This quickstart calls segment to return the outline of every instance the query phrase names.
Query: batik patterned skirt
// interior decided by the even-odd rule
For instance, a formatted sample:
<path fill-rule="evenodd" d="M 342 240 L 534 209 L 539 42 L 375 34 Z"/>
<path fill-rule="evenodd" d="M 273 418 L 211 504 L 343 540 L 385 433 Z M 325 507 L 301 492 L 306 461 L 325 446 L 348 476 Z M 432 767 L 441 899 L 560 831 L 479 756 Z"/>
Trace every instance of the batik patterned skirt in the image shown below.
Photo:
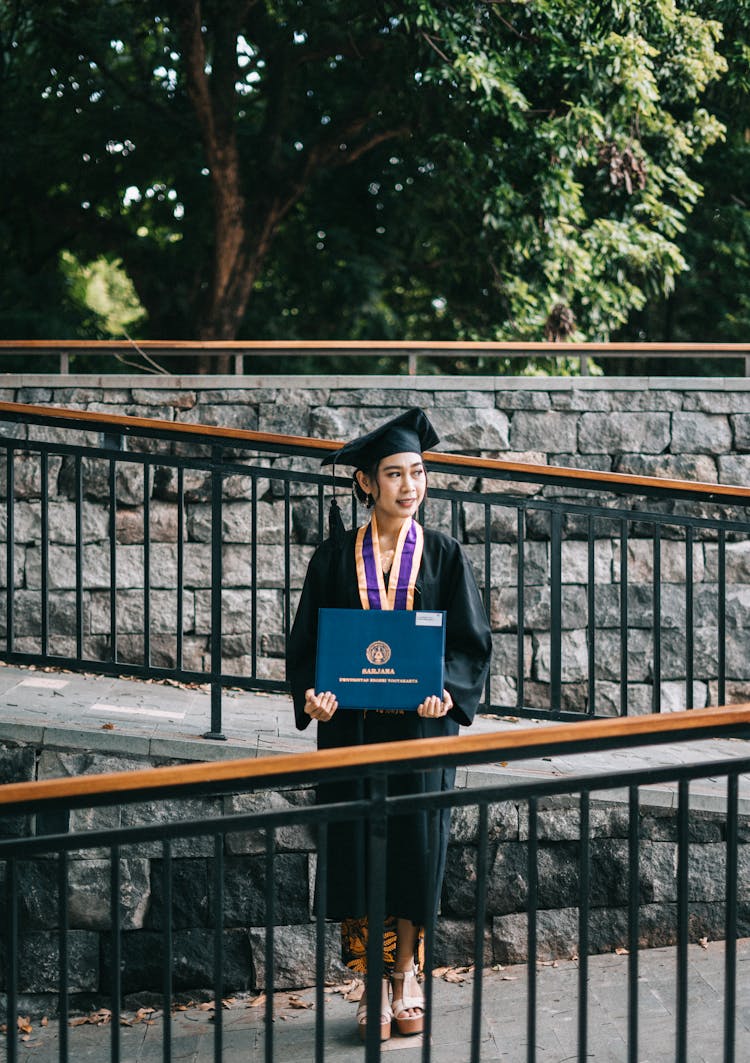
<path fill-rule="evenodd" d="M 367 917 L 344 919 L 341 924 L 342 963 L 357 974 L 367 974 L 367 953 L 369 933 Z M 395 963 L 397 936 L 397 917 L 389 916 L 384 920 L 383 943 L 383 963 L 385 972 L 389 973 L 393 970 Z M 415 946 L 414 961 L 421 973 L 424 967 L 424 929 L 419 926 Z"/>

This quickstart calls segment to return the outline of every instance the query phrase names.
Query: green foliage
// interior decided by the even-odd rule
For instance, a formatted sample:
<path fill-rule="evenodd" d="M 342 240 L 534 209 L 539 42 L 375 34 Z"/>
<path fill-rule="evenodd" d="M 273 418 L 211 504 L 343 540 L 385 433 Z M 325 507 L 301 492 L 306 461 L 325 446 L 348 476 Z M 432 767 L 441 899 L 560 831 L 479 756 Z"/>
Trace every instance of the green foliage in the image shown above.
<path fill-rule="evenodd" d="M 727 2 L 704 12 L 677 0 L 573 3 L 569 0 L 510 0 L 506 3 L 336 0 L 204 0 L 201 8 L 214 137 L 240 160 L 242 208 L 237 231 L 245 234 L 254 281 L 234 331 L 243 337 L 542 339 L 556 303 L 573 310 L 576 338 L 602 339 L 675 290 L 694 230 L 686 219 L 701 204 L 701 186 L 733 115 L 722 99 L 747 89 L 747 45 L 739 32 L 722 51 L 722 25 L 733 12 Z M 93 313 L 59 265 L 63 249 L 84 266 L 121 261 L 147 314 L 140 333 L 174 339 L 220 328 L 208 304 L 220 248 L 206 128 L 201 134 L 186 64 L 185 5 L 181 0 L 13 0 L 0 8 L 1 162 L 7 194 L 0 208 L 1 282 L 18 308 L 0 318 L 3 335 L 93 335 L 121 326 L 106 312 Z"/>
<path fill-rule="evenodd" d="M 697 198 L 691 222 L 679 239 L 687 267 L 669 298 L 652 299 L 642 312 L 633 316 L 619 338 L 636 338 L 657 340 L 747 342 L 750 331 L 750 164 L 750 2 L 722 2 L 698 5 L 698 10 L 718 19 L 723 29 L 721 48 L 728 65 L 726 76 L 711 86 L 705 100 L 706 111 L 698 116 L 703 125 L 721 123 L 727 131 L 702 153 L 693 170 L 694 181 L 705 191 Z M 717 366 L 688 364 L 674 367 L 692 373 L 717 372 Z M 721 367 L 727 374 L 742 374 L 744 368 L 739 361 Z"/>

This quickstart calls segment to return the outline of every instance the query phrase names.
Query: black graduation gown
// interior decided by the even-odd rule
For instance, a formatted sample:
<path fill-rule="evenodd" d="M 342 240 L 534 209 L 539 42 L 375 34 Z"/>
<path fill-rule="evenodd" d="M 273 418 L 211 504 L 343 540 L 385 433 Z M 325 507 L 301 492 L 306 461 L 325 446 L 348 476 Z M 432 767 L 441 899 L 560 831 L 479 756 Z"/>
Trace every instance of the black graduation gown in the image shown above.
<path fill-rule="evenodd" d="M 470 725 L 476 712 L 489 669 L 491 638 L 484 607 L 467 559 L 456 541 L 440 532 L 425 530 L 423 553 L 415 588 L 414 609 L 446 610 L 445 686 L 455 702 L 447 717 L 429 720 L 413 712 L 399 713 L 339 709 L 329 722 L 317 724 L 317 742 L 320 749 L 387 741 L 458 734 L 459 725 Z M 349 531 L 340 547 L 326 539 L 311 559 L 287 649 L 287 674 L 291 684 L 297 727 L 304 730 L 311 721 L 304 713 L 305 690 L 314 686 L 318 609 L 324 607 L 361 609 L 355 568 L 355 531 Z M 436 905 L 436 896 L 429 897 L 429 816 L 421 811 L 392 817 L 389 821 L 386 878 L 386 914 L 424 925 Z M 327 917 L 337 920 L 364 916 L 367 910 L 366 886 L 367 874 L 363 829 L 346 822 L 329 827 L 329 864 L 327 880 Z M 451 788 L 456 770 L 433 769 L 390 777 L 388 794 L 417 794 Z M 318 786 L 318 803 L 355 799 L 363 795 L 363 783 L 346 781 Z M 435 875 L 439 898 L 448 840 L 450 811 L 439 817 Z"/>

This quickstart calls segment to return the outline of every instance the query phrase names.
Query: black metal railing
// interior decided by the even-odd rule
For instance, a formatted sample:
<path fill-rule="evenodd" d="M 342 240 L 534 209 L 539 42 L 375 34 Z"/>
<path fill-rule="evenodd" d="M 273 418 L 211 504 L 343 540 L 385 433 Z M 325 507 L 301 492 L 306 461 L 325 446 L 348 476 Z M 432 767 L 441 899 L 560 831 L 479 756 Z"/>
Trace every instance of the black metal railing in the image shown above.
<path fill-rule="evenodd" d="M 725 939 L 722 1029 L 717 1014 L 709 1016 L 718 1058 L 734 1063 L 737 1021 L 738 865 L 744 858 L 747 816 L 739 817 L 739 781 L 750 769 L 750 758 L 742 754 L 718 760 L 604 774 L 592 773 L 524 783 L 505 780 L 475 789 L 454 789 L 405 798 L 389 793 L 389 778 L 421 768 L 467 766 L 493 761 L 621 749 L 637 750 L 666 741 L 747 736 L 750 708 L 704 710 L 636 720 L 595 721 L 513 733 L 406 742 L 257 760 L 187 766 L 0 786 L 0 815 L 5 825 L 11 816 L 35 817 L 36 835 L 0 839 L 0 865 L 4 870 L 3 938 L 8 1063 L 19 1060 L 18 1004 L 26 988 L 19 973 L 38 963 L 38 937 L 28 932 L 28 902 L 20 880 L 32 865 L 45 868 L 51 902 L 48 916 L 58 942 L 54 961 L 46 967 L 57 972 L 56 997 L 60 1063 L 76 1058 L 77 1029 L 70 1028 L 72 956 L 71 877 L 75 863 L 93 854 L 107 865 L 98 896 L 87 895 L 88 905 L 104 907 L 102 954 L 107 957 L 110 1059 L 122 1059 L 123 972 L 130 977 L 125 947 L 126 929 L 122 869 L 130 852 L 150 857 L 151 893 L 160 897 L 161 928 L 148 939 L 163 999 L 160 1054 L 165 1063 L 172 1061 L 176 958 L 173 898 L 180 845 L 202 840 L 212 876 L 204 934 L 211 956 L 207 966 L 214 995 L 213 1060 L 225 1059 L 222 999 L 231 990 L 226 936 L 229 838 L 257 831 L 255 851 L 264 864 L 262 919 L 249 961 L 264 966 L 253 992 L 265 992 L 262 1059 L 310 1056 L 323 1063 L 337 1045 L 326 1024 L 330 1001 L 324 991 L 330 948 L 321 895 L 310 922 L 311 980 L 318 986 L 310 1045 L 273 1019 L 277 964 L 275 907 L 278 895 L 279 837 L 290 828 L 307 827 L 316 856 L 318 884 L 324 883 L 329 854 L 328 827 L 343 820 L 362 823 L 368 842 L 369 1008 L 379 1012 L 384 890 L 384 856 L 389 822 L 406 809 L 426 811 L 434 824 L 444 808 L 476 810 L 478 823 L 467 890 L 473 892 L 474 971 L 469 1059 L 480 1063 L 482 1022 L 487 1018 L 483 989 L 487 908 L 496 837 L 488 830 L 498 803 L 514 803 L 525 823 L 525 866 L 509 875 L 524 878 L 527 965 L 526 1022 L 518 1021 L 511 1057 L 536 1061 L 540 1005 L 537 969 L 543 809 L 555 798 L 575 799 L 578 811 L 573 852 L 577 918 L 577 1060 L 591 1058 L 589 928 L 596 906 L 597 869 L 591 856 L 599 833 L 593 829 L 593 811 L 615 788 L 627 790 L 625 944 L 628 950 L 626 1043 L 628 1063 L 644 1059 L 649 1020 L 638 1009 L 643 903 L 641 884 L 645 788 L 674 786 L 676 855 L 674 928 L 661 930 L 662 941 L 675 944 L 673 1047 L 664 1057 L 686 1062 L 688 1020 L 693 1002 L 688 984 L 688 946 L 702 931 L 692 923 L 691 852 L 702 832 L 691 808 L 691 787 L 709 777 L 719 794 L 714 819 L 722 828 L 722 843 L 712 845 L 710 867 L 701 862 L 701 873 L 711 879 L 718 920 L 713 935 Z M 179 811 L 179 800 L 312 786 L 332 778 L 365 781 L 361 800 L 205 817 Z M 148 805 L 139 824 L 77 828 L 70 819 L 78 809 L 89 812 L 151 801 L 172 803 L 172 813 L 161 823 L 148 822 Z M 425 983 L 427 1008 L 421 1060 L 428 1063 L 452 1019 L 430 1007 L 434 986 L 429 976 Z M 372 1063 L 380 1058 L 379 1028 L 374 1022 L 368 1030 L 365 1059 Z M 427 927 L 426 971 L 431 971 L 435 916 Z"/>
<path fill-rule="evenodd" d="M 325 532 L 331 481 L 317 463 L 334 442 L 0 402 L 0 472 L 5 523 L 4 660 L 107 673 L 211 683 L 211 737 L 222 737 L 222 688 L 285 690 L 283 655 L 307 561 Z M 427 456 L 431 482 L 421 520 L 460 539 L 474 567 L 494 634 L 493 663 L 484 698 L 484 711 L 559 719 L 652 712 L 731 701 L 750 677 L 744 611 L 750 489 L 434 453 Z M 367 519 L 352 497 L 349 518 L 353 524 Z M 339 497 L 347 498 L 349 481 L 337 476 Z"/>

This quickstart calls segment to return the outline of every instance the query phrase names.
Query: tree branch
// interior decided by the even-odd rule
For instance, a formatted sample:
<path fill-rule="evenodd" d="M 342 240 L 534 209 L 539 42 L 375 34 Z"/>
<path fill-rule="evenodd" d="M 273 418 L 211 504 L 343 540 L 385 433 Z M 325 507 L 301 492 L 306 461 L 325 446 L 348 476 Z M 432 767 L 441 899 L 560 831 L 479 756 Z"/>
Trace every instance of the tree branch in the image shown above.
<path fill-rule="evenodd" d="M 420 34 L 428 44 L 448 65 L 452 65 L 452 63 L 448 56 L 437 46 L 432 37 L 423 30 L 421 30 Z"/>

